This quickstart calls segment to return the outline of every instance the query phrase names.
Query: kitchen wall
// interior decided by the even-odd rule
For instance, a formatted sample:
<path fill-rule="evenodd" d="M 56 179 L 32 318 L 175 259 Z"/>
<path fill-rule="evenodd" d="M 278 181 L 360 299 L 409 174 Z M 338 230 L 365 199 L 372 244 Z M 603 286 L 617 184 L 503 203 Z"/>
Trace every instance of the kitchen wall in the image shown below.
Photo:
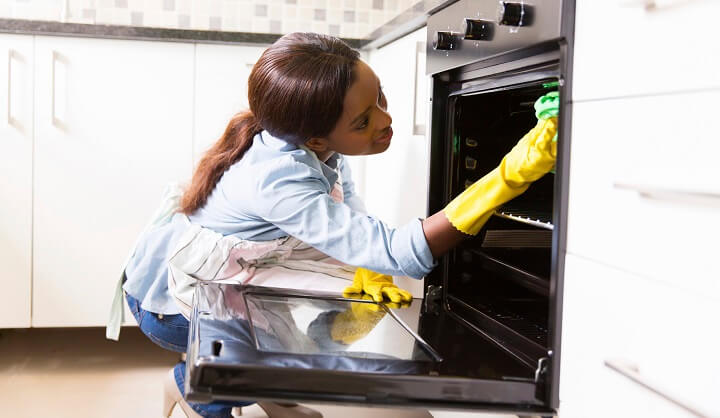
<path fill-rule="evenodd" d="M 185 29 L 287 34 L 296 31 L 312 31 L 350 38 L 362 38 L 410 7 L 419 0 L 0 0 L 0 18 L 59 21 L 73 23 L 121 25 Z"/>

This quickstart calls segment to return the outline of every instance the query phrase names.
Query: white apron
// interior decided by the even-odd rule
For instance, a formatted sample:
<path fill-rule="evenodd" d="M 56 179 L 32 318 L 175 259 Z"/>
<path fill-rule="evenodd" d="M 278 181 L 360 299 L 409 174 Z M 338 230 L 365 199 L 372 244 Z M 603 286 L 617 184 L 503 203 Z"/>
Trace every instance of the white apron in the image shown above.
<path fill-rule="evenodd" d="M 199 225 L 192 224 L 186 216 L 182 215 L 186 225 L 186 229 L 168 259 L 168 287 L 184 317 L 190 318 L 195 283 L 199 281 L 232 283 L 271 287 L 321 291 L 339 294 L 352 283 L 356 267 L 346 265 L 334 259 L 293 237 L 286 237 L 268 241 L 250 241 L 231 236 L 226 236 Z M 182 191 L 177 185 L 166 188 L 162 204 L 146 229 L 169 221 L 177 212 Z M 106 330 L 106 338 L 117 340 L 124 315 L 122 281 L 122 273 L 115 292 L 109 323 Z M 337 169 L 338 178 L 330 194 L 334 202 L 343 202 L 342 177 Z"/>

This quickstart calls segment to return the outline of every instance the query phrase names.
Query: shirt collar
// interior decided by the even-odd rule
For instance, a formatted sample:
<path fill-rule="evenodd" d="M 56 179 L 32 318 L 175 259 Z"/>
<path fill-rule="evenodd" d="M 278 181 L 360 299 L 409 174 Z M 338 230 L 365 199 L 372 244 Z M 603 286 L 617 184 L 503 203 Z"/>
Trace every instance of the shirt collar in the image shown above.
<path fill-rule="evenodd" d="M 266 131 L 262 131 L 260 135 L 264 144 L 269 147 L 282 152 L 289 152 L 300 149 L 304 151 L 311 156 L 326 178 L 327 178 L 331 188 L 338 179 L 337 169 L 339 165 L 341 154 L 335 152 L 324 162 L 319 159 L 315 153 L 315 152 L 303 145 L 296 145 L 282 139 L 275 137 Z"/>

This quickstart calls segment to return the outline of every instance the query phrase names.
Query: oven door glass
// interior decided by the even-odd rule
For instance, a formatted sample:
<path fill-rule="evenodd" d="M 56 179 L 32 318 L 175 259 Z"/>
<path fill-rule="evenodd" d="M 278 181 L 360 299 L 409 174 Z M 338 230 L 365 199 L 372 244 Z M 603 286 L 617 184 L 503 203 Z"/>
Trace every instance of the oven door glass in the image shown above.
<path fill-rule="evenodd" d="M 350 299 L 314 292 L 213 283 L 197 285 L 188 354 L 186 393 L 189 400 L 203 402 L 215 400 L 281 400 L 307 402 L 327 402 L 443 408 L 489 409 L 522 413 L 547 411 L 536 395 L 535 370 L 450 312 L 440 309 L 427 309 L 419 299 L 406 306 L 377 304 L 370 300 Z"/>

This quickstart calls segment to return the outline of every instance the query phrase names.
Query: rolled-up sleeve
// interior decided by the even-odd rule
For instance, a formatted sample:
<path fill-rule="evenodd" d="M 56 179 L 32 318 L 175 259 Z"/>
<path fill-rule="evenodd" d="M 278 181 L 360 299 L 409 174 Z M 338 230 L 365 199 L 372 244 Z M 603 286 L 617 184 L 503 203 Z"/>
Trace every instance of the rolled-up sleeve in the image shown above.
<path fill-rule="evenodd" d="M 407 276 L 419 279 L 430 272 L 435 264 L 424 235 L 421 222 L 417 219 L 399 228 L 388 227 L 384 222 L 352 208 L 347 204 L 334 202 L 328 193 L 329 185 L 320 172 L 307 165 L 285 161 L 281 164 L 274 164 L 264 167 L 257 177 L 258 181 L 252 205 L 255 215 L 263 218 L 288 234 L 297 238 L 336 259 L 350 265 L 362 267 L 385 274 Z"/>

